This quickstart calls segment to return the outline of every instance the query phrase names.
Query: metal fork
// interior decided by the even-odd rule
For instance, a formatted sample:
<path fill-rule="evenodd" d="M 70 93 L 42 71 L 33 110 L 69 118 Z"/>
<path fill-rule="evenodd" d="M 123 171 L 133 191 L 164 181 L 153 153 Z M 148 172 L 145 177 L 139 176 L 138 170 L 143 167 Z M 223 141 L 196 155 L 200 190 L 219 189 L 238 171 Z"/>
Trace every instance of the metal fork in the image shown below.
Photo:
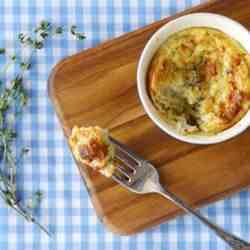
<path fill-rule="evenodd" d="M 141 194 L 152 193 L 157 193 L 163 196 L 171 201 L 188 213 L 194 216 L 207 226 L 213 231 L 233 249 L 238 250 L 250 250 L 250 243 L 247 242 L 232 234 L 227 232 L 201 215 L 198 211 L 196 211 L 174 194 L 165 188 L 160 184 L 158 172 L 152 164 L 142 158 L 132 151 L 126 146 L 114 139 L 115 138 L 110 137 L 111 142 L 115 145 L 116 149 L 116 158 L 123 164 L 118 164 L 116 170 L 112 176 L 113 179 L 124 187 L 128 189 L 133 192 Z"/>

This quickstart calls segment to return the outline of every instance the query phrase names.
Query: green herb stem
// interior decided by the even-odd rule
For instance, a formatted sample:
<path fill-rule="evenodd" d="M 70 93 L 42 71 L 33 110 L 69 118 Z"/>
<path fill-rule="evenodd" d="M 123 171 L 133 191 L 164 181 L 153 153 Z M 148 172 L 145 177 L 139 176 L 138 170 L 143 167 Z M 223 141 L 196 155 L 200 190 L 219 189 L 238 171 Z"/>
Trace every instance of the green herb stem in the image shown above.
<path fill-rule="evenodd" d="M 2 75 L 6 73 L 10 67 L 14 64 L 13 60 L 9 60 L 5 65 L 2 70 L 0 74 Z"/>
<path fill-rule="evenodd" d="M 26 60 L 22 60 L 19 56 L 15 55 L 8 56 L 5 49 L 6 48 L 0 48 L 0 54 L 7 54 L 9 60 L 0 72 L 0 74 L 5 74 L 12 65 L 19 65 L 19 74 L 15 75 L 11 82 L 10 87 L 3 86 L 0 90 L 0 157 L 1 157 L 0 161 L 4 168 L 0 168 L 0 196 L 8 206 L 12 208 L 26 220 L 35 224 L 48 235 L 51 236 L 47 228 L 40 223 L 33 215 L 27 206 L 23 206 L 21 202 L 18 199 L 16 193 L 16 169 L 18 164 L 25 153 L 27 153 L 27 150 L 22 150 L 20 154 L 16 155 L 12 149 L 12 145 L 15 141 L 17 136 L 12 124 L 7 119 L 10 114 L 19 115 L 27 103 L 28 96 L 23 84 L 24 73 L 32 68 L 32 60 L 34 53 L 38 50 L 43 48 L 47 40 L 54 35 L 62 34 L 65 30 L 65 28 L 60 26 L 54 27 L 49 21 L 42 21 L 33 31 L 30 35 L 19 33 L 18 38 L 19 42 L 30 49 L 30 55 Z M 78 32 L 76 26 L 72 25 L 70 29 L 71 34 L 78 40 L 82 40 L 86 38 L 82 33 Z M 37 191 L 34 196 L 31 209 L 34 209 L 40 203 L 43 196 L 41 192 Z"/>

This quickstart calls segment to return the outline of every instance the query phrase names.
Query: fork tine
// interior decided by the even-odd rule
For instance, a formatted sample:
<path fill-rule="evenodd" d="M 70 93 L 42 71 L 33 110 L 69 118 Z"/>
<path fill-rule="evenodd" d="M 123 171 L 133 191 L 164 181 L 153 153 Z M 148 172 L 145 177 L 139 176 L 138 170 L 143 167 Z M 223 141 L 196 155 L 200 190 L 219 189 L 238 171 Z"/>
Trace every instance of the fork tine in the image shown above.
<path fill-rule="evenodd" d="M 141 160 L 142 160 L 142 158 L 133 152 L 125 145 L 124 145 L 118 141 L 111 137 L 110 138 L 111 142 L 115 145 L 118 150 L 119 153 L 119 150 L 125 155 L 129 157 L 131 159 L 136 163 L 139 165 Z M 125 160 L 125 159 L 121 157 L 121 161 Z"/>
<path fill-rule="evenodd" d="M 115 173 L 112 174 L 112 179 L 117 182 L 123 186 L 126 186 L 127 187 L 129 183 L 129 181 L 127 181 L 127 180 L 123 178 L 119 175 Z"/>
<path fill-rule="evenodd" d="M 113 179 L 119 183 L 123 182 L 122 181 L 122 180 L 121 176 L 120 176 L 115 173 L 113 173 L 112 176 Z"/>
<path fill-rule="evenodd" d="M 122 174 L 129 179 L 132 177 L 130 173 L 121 165 L 119 164 L 120 165 L 116 165 L 116 169 Z"/>
<path fill-rule="evenodd" d="M 123 153 L 118 150 L 116 153 L 115 157 L 120 161 L 126 165 L 131 171 L 132 169 L 132 172 L 134 172 L 136 167 L 135 165 L 137 165 L 137 162 L 134 161 L 127 157 L 128 156 L 123 154 L 125 153 Z"/>

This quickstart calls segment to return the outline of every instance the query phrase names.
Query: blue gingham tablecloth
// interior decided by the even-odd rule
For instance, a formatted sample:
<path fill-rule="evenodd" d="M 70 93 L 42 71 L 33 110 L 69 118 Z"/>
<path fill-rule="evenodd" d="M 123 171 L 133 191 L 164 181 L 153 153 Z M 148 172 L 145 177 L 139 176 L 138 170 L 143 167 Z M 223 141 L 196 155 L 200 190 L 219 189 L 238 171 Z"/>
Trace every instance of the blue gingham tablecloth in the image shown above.
<path fill-rule="evenodd" d="M 40 219 L 48 224 L 50 231 L 54 232 L 54 236 L 51 240 L 35 226 L 27 223 L 19 217 L 0 200 L 0 250 L 22 250 L 26 249 L 43 250 L 82 250 L 109 249 L 120 250 L 187 249 L 207 250 L 227 249 L 224 243 L 206 228 L 190 216 L 183 216 L 142 233 L 132 236 L 117 236 L 108 231 L 99 221 L 67 147 L 59 124 L 47 95 L 47 81 L 50 70 L 61 58 L 87 48 L 95 46 L 101 42 L 138 28 L 192 6 L 198 4 L 203 0 L 154 0 L 78 0 L 69 0 L 65 1 L 53 0 L 4 0 L 0 0 L 0 47 L 5 47 L 11 52 L 17 51 L 16 34 L 21 31 L 28 31 L 42 20 L 47 19 L 56 24 L 66 25 L 75 24 L 86 33 L 87 39 L 83 42 L 77 42 L 67 33 L 61 38 L 56 38 L 35 55 L 36 66 L 26 76 L 26 86 L 31 96 L 31 100 L 24 115 L 17 125 L 18 130 L 20 135 L 16 146 L 26 145 L 31 148 L 31 152 L 18 169 L 18 187 L 24 197 L 29 197 L 31 193 L 38 189 L 43 190 L 45 197 L 37 213 Z M 234 232 L 250 242 L 250 191 L 245 191 L 202 209 L 202 213 L 228 230 Z M 10 76 L 14 73 L 15 69 L 10 69 L 6 77 Z"/>

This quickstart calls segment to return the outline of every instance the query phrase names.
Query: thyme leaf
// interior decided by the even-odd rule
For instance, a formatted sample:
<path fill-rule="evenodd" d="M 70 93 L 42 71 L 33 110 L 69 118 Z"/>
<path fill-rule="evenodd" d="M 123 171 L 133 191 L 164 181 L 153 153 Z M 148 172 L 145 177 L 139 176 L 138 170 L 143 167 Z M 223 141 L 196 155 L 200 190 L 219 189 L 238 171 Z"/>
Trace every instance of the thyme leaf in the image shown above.
<path fill-rule="evenodd" d="M 5 54 L 5 48 L 0 48 L 0 54 Z"/>
<path fill-rule="evenodd" d="M 76 39 L 80 40 L 84 40 L 86 38 L 85 35 L 77 31 L 77 26 L 76 25 L 72 25 L 70 28 L 70 31 L 72 35 L 76 37 Z"/>
<path fill-rule="evenodd" d="M 55 28 L 55 33 L 58 34 L 62 34 L 64 31 L 63 27 L 60 26 Z"/>

